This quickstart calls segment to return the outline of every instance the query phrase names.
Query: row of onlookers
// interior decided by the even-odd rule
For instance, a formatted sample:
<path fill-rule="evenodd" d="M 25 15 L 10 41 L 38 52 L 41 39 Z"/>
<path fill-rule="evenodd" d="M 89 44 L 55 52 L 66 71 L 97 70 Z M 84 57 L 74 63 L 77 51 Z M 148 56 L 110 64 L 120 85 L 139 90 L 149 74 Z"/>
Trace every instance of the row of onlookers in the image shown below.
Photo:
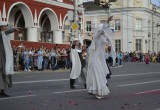
<path fill-rule="evenodd" d="M 160 52 L 159 52 L 156 54 L 155 52 L 151 53 L 152 52 L 147 53 L 143 54 L 145 53 L 137 52 L 131 52 L 129 53 L 124 53 L 124 61 L 128 62 L 126 61 L 133 62 L 145 62 L 146 61 L 146 57 L 150 59 L 148 60 L 151 62 L 155 62 L 153 63 L 157 62 L 160 62 Z"/>
<path fill-rule="evenodd" d="M 51 49 L 48 49 L 42 46 L 43 47 L 37 48 L 33 48 L 17 47 L 13 47 L 14 65 L 14 69 L 17 70 L 31 71 L 31 70 L 35 69 L 40 71 L 46 69 L 50 69 L 54 70 L 60 68 L 70 68 L 70 58 L 69 53 L 70 55 L 70 49 L 68 47 L 60 49 L 59 47 L 55 47 Z"/>
<path fill-rule="evenodd" d="M 122 62 L 145 62 L 147 58 L 149 61 L 150 62 L 156 63 L 160 63 L 160 52 L 159 52 L 156 54 L 155 52 L 153 53 L 148 52 L 150 53 L 144 53 L 146 54 L 139 52 L 129 52 L 131 53 L 127 52 L 123 53 L 121 52 L 117 52 L 115 56 L 115 64 L 118 65 L 122 65 Z M 109 66 L 112 66 L 113 64 L 113 59 L 112 55 L 113 57 L 112 53 L 107 53 L 106 56 L 106 61 L 108 62 Z"/>
<path fill-rule="evenodd" d="M 30 71 L 35 69 L 41 71 L 41 70 L 50 69 L 54 70 L 59 68 L 63 68 L 68 69 L 71 67 L 70 54 L 70 48 L 68 47 L 60 49 L 59 47 L 55 47 L 51 49 L 47 49 L 47 48 L 42 46 L 39 48 L 33 48 L 17 47 L 13 46 L 14 65 L 14 69 L 18 71 L 19 70 Z M 124 52 L 126 53 L 121 52 L 117 52 L 115 55 L 115 64 L 118 65 L 122 65 L 122 62 L 142 62 L 146 61 L 146 58 L 148 58 L 150 62 L 160 62 L 160 52 L 156 54 L 155 52 L 153 53 L 146 53 L 146 54 L 139 52 Z M 108 51 L 106 51 L 106 62 L 108 62 L 108 65 L 111 66 L 113 65 L 113 53 L 111 53 Z M 84 47 L 82 50 L 82 57 L 86 62 L 86 57 L 87 53 Z"/>

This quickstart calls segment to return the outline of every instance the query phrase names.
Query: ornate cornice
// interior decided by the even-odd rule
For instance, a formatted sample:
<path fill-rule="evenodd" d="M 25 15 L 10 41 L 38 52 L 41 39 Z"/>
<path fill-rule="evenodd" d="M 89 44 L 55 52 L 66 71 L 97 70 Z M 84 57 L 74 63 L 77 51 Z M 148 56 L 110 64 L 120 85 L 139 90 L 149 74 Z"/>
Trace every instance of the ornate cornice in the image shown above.
<path fill-rule="evenodd" d="M 158 12 L 154 12 L 150 9 L 142 7 L 131 7 L 127 8 L 121 8 L 111 9 L 111 12 L 114 13 L 130 12 L 139 12 L 137 11 L 142 12 L 146 12 L 150 14 L 153 14 L 153 12 L 155 16 L 160 17 L 160 13 Z M 88 14 L 92 15 L 96 13 L 101 14 L 106 14 L 107 13 L 105 9 L 101 10 L 95 10 L 85 11 L 84 13 L 85 15 Z"/>
<path fill-rule="evenodd" d="M 59 2 L 51 0 L 33 0 L 35 1 L 43 3 L 57 6 L 69 9 L 74 9 L 74 6 L 72 5 L 61 2 Z"/>

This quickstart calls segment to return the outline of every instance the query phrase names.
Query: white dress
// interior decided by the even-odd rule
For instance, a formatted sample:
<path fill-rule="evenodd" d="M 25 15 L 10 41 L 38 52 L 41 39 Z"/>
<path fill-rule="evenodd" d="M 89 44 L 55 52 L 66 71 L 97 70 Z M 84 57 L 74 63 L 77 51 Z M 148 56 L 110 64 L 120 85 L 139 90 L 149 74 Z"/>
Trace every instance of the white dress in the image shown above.
<path fill-rule="evenodd" d="M 88 92 L 93 94 L 102 96 L 107 95 L 110 93 L 110 92 L 107 86 L 106 87 L 107 82 L 106 75 L 110 73 L 109 72 L 106 62 L 105 57 L 105 46 L 107 42 L 107 38 L 108 34 L 102 35 L 101 34 L 102 31 L 104 31 L 103 29 L 99 29 L 101 30 L 95 33 L 97 34 L 95 35 L 91 45 L 89 48 L 89 56 L 88 61 L 87 78 L 87 88 Z"/>

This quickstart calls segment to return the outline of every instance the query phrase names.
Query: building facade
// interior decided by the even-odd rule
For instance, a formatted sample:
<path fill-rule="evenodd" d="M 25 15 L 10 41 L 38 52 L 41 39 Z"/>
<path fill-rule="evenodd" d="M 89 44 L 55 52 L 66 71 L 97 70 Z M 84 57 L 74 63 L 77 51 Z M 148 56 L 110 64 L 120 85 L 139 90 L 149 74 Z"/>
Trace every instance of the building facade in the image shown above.
<path fill-rule="evenodd" d="M 131 52 L 136 51 L 145 53 L 149 51 L 154 52 L 159 52 L 160 50 L 160 13 L 160 9 L 159 9 L 151 4 L 149 0 L 117 0 L 116 2 L 112 3 L 111 2 L 110 10 L 110 14 L 103 8 L 98 7 L 89 5 L 87 5 L 92 3 L 94 2 L 89 2 L 84 4 L 85 11 L 84 16 L 84 21 L 85 25 L 84 32 L 84 39 L 89 39 L 91 40 L 93 35 L 94 29 L 97 25 L 104 22 L 104 20 L 108 18 L 108 16 L 113 15 L 114 20 L 110 23 L 111 27 L 114 31 L 114 41 L 115 49 L 116 51 Z"/>
<path fill-rule="evenodd" d="M 65 30 L 68 25 L 64 25 L 68 23 L 67 18 L 67 12 L 71 10 L 74 10 L 74 5 L 73 0 L 0 0 L 0 22 L 3 21 L 9 23 L 9 26 L 22 27 L 24 32 L 20 33 L 16 33 L 11 35 L 12 40 L 26 41 L 31 42 L 44 42 L 58 44 L 64 44 L 65 42 L 69 42 L 69 36 L 66 36 Z"/>

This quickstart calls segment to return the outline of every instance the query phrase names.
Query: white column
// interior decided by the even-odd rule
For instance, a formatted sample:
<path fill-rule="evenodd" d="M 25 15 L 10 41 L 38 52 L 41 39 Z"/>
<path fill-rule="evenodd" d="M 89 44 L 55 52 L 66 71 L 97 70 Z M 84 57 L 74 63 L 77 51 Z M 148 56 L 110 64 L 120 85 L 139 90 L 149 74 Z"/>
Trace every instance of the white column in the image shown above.
<path fill-rule="evenodd" d="M 38 38 L 37 33 L 38 35 L 37 29 L 39 29 L 35 27 L 31 27 L 27 29 L 27 41 L 29 41 L 38 42 Z"/>
<path fill-rule="evenodd" d="M 128 0 L 129 7 L 134 7 L 134 0 Z"/>
<path fill-rule="evenodd" d="M 148 28 L 143 30 L 145 32 L 142 32 L 144 37 L 143 39 L 142 37 L 142 51 L 143 53 L 147 53 L 149 49 L 148 45 L 149 41 L 148 34 L 148 31 L 149 33 L 151 28 Z M 144 20 L 142 22 L 143 26 L 142 24 L 142 27 L 151 27 L 148 21 L 150 19 L 147 15 L 144 15 Z M 146 20 L 147 18 L 148 20 Z"/>
<path fill-rule="evenodd" d="M 129 29 L 127 29 L 127 34 L 128 40 L 127 44 L 128 42 L 128 47 L 127 51 L 129 52 L 133 51 L 133 45 L 132 47 L 133 43 L 132 40 L 133 42 L 133 30 Z M 128 24 L 127 27 L 133 27 L 133 20 L 132 19 L 134 18 L 130 17 L 133 15 L 129 13 L 128 12 L 127 23 Z"/>
<path fill-rule="evenodd" d="M 146 7 L 147 8 L 150 1 L 148 0 L 143 0 L 142 4 L 143 2 L 143 7 Z"/>
<path fill-rule="evenodd" d="M 54 31 L 53 32 L 53 43 L 58 44 L 62 44 L 63 42 L 62 30 L 56 30 Z"/>
<path fill-rule="evenodd" d="M 127 28 L 123 28 L 123 32 L 122 43 L 122 50 L 123 52 L 127 52 L 128 50 L 128 34 L 127 36 L 128 32 L 128 29 Z M 124 13 L 123 16 L 123 22 L 122 26 L 128 26 L 127 21 L 128 17 L 127 19 L 127 12 L 121 12 Z"/>

